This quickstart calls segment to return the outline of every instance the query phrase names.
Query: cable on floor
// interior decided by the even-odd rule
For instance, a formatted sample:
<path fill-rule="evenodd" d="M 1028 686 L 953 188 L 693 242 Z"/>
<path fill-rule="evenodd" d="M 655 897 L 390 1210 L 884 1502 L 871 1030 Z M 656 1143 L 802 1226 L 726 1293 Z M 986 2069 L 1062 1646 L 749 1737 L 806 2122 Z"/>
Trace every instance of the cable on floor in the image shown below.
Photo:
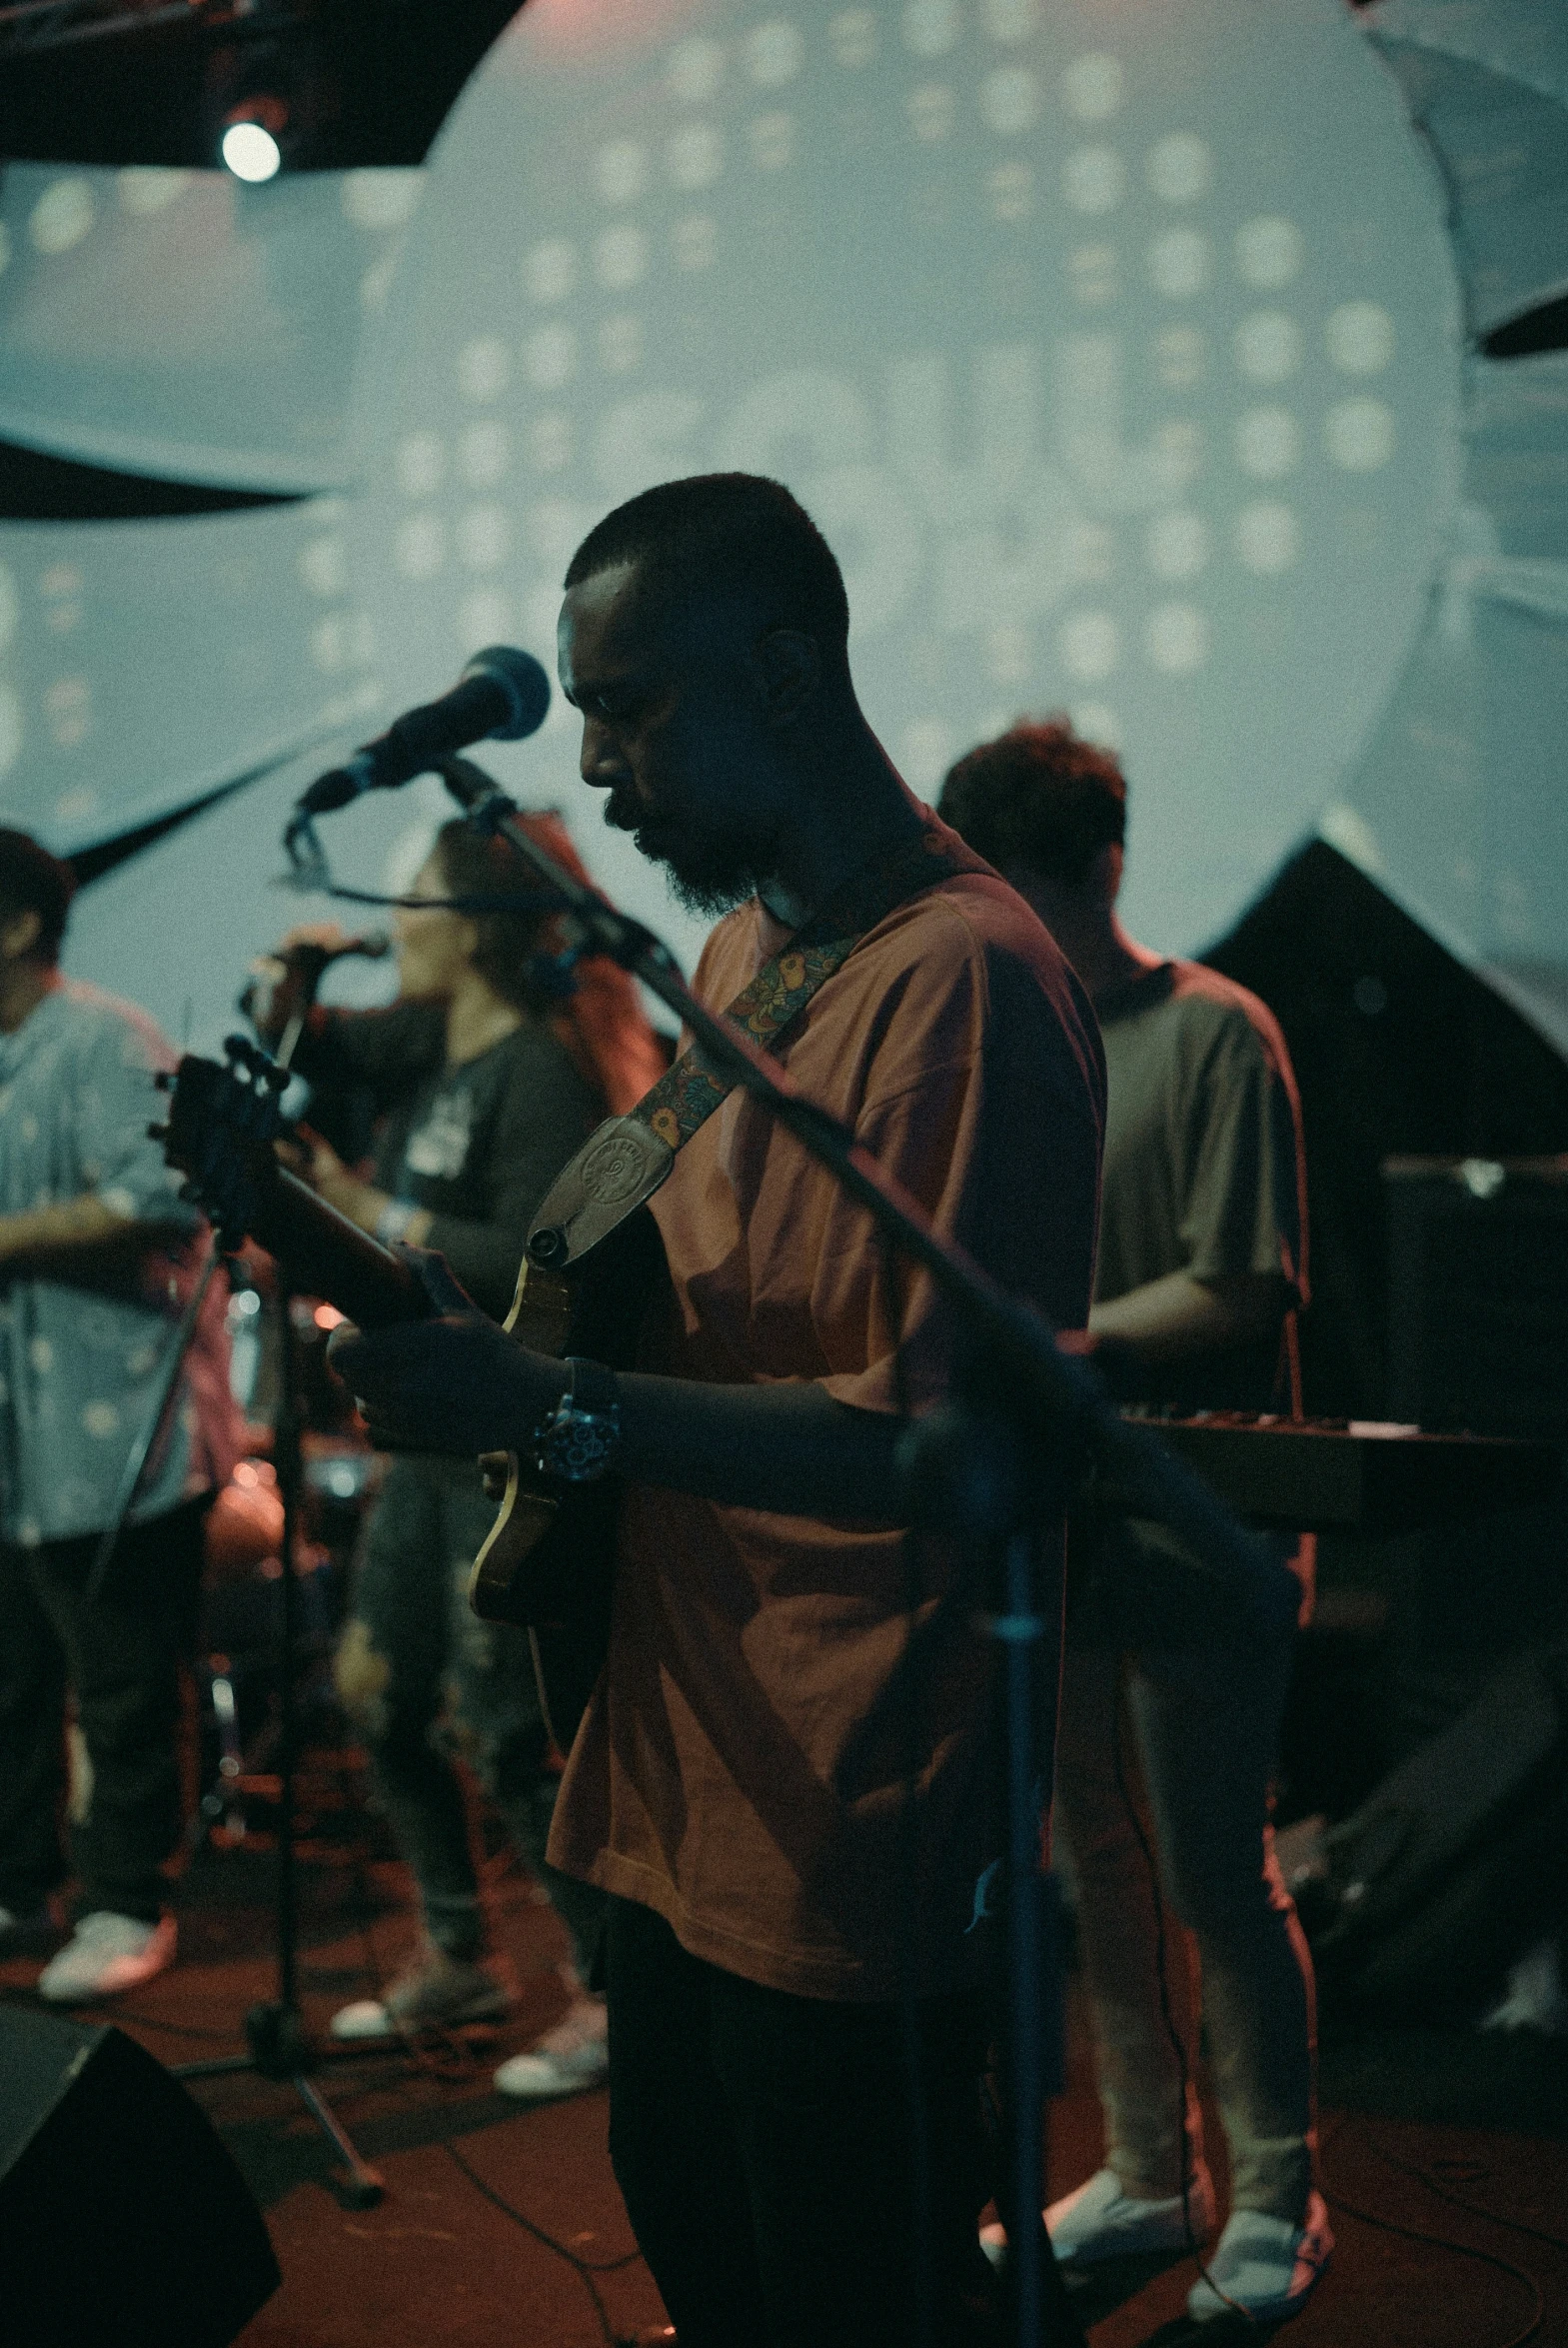
<path fill-rule="evenodd" d="M 1568 2238 L 1523 2220 L 1505 2215 L 1456 2192 L 1427 2169 L 1394 2153 L 1363 2129 L 1362 2140 L 1375 2157 L 1421 2184 L 1437 2197 L 1488 2222 L 1525 2235 L 1568 2253 Z"/>
<path fill-rule="evenodd" d="M 1511 2335 L 1499 2348 L 1524 2348 L 1539 2335 L 1546 2313 L 1545 2295 L 1535 2278 L 1526 2270 L 1502 2256 L 1437 2233 L 1393 2220 L 1346 2199 L 1337 2189 L 1330 2189 L 1325 2178 L 1323 2192 L 1330 2206 L 1359 2221 L 1427 2247 L 1443 2250 L 1496 2268 L 1524 2286 L 1533 2300 L 1533 2314 L 1522 2330 Z"/>
<path fill-rule="evenodd" d="M 542 2246 L 559 2257 L 577 2273 L 589 2295 L 607 2348 L 618 2348 L 618 2340 L 595 2277 L 620 2271 L 638 2261 L 643 2254 L 636 2249 L 612 2261 L 586 2261 L 490 2185 L 450 2141 L 443 2147 L 455 2165 L 485 2199 Z"/>

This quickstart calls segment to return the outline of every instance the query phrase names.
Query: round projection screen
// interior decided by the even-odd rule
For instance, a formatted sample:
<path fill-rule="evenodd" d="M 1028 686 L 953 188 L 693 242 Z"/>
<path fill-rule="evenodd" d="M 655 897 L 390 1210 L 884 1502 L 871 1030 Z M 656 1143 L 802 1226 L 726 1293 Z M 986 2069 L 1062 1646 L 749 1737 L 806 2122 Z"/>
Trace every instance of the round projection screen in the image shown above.
<path fill-rule="evenodd" d="M 358 584 L 399 703 L 442 689 L 473 648 L 519 641 L 551 663 L 562 570 L 580 537 L 611 505 L 661 478 L 738 467 L 785 480 L 821 525 L 847 573 L 855 673 L 866 712 L 910 785 L 930 796 L 953 757 L 1021 714 L 1058 709 L 1122 753 L 1133 795 L 1127 917 L 1154 944 L 1192 950 L 1218 935 L 1335 797 L 1405 661 L 1457 490 L 1458 304 L 1437 186 L 1392 81 L 1339 0 L 896 0 L 848 8 L 807 0 L 533 0 L 489 57 L 449 122 L 365 362 L 360 407 L 364 490 L 351 519 Z M 690 953 L 697 934 L 575 781 L 576 714 L 559 702 L 542 738 L 493 762 L 527 801 L 563 804 L 603 883 Z"/>

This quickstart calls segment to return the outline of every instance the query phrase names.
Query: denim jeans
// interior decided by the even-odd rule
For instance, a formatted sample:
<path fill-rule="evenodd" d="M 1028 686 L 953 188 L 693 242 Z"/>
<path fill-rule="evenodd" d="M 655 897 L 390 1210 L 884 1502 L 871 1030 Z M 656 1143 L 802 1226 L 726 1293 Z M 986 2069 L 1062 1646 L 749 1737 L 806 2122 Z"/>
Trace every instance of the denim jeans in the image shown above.
<path fill-rule="evenodd" d="M 602 1893 L 549 1867 L 544 1857 L 556 1788 L 527 1635 L 520 1628 L 481 1621 L 467 1604 L 468 1571 L 496 1516 L 471 1462 L 405 1455 L 394 1460 L 368 1526 L 353 1601 L 335 1667 L 338 1689 L 367 1748 L 381 1799 L 419 1887 L 427 1929 L 436 1944 L 455 1957 L 473 1959 L 485 1948 L 485 1922 L 456 1757 L 465 1759 L 499 1808 L 531 1871 L 543 1883 L 573 1938 L 575 1963 L 586 1980 L 594 1959 L 604 1910 Z"/>
<path fill-rule="evenodd" d="M 1312 2183 L 1315 2151 L 1313 1975 L 1306 1944 L 1274 1857 L 1269 1819 L 1271 1782 L 1290 1666 L 1289 1640 L 1250 1635 L 1238 1622 L 1225 1630 L 1132 1652 L 1069 1643 L 1064 1659 L 1053 1820 L 1056 1858 L 1075 1901 L 1111 2167 L 1129 2195 L 1160 2199 L 1180 2192 L 1183 2149 L 1200 2150 L 1200 2116 L 1193 2088 L 1181 2111 L 1180 2068 L 1161 2013 L 1154 1893 L 1122 1788 L 1150 1819 L 1166 1911 L 1166 1968 L 1173 2020 L 1185 2046 L 1189 2079 L 1196 2054 L 1194 2015 L 1199 1991 L 1208 2064 L 1230 2152 L 1233 2205 L 1300 2223 Z"/>

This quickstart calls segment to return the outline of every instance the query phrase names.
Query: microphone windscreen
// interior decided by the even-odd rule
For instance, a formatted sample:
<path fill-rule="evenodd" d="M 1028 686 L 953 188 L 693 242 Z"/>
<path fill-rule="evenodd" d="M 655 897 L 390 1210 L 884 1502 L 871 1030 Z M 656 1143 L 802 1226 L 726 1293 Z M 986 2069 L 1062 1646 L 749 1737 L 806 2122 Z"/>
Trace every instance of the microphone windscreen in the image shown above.
<path fill-rule="evenodd" d="M 464 679 L 482 676 L 492 679 L 506 691 L 511 707 L 507 722 L 492 729 L 491 739 L 520 740 L 533 734 L 543 725 L 550 706 L 551 690 L 550 678 L 539 660 L 519 648 L 500 645 L 487 648 L 470 659 L 463 672 Z"/>

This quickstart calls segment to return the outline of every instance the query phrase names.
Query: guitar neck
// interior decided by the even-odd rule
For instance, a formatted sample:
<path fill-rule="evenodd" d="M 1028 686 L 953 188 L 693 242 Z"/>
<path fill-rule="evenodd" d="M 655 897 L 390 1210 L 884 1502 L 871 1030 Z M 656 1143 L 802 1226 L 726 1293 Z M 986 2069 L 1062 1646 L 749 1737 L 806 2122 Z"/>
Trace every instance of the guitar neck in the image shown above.
<path fill-rule="evenodd" d="M 296 1176 L 281 1168 L 265 1187 L 253 1219 L 252 1236 L 277 1258 L 293 1288 L 328 1299 L 361 1328 L 378 1328 L 427 1317 L 436 1309 L 413 1267 L 333 1207 Z"/>

